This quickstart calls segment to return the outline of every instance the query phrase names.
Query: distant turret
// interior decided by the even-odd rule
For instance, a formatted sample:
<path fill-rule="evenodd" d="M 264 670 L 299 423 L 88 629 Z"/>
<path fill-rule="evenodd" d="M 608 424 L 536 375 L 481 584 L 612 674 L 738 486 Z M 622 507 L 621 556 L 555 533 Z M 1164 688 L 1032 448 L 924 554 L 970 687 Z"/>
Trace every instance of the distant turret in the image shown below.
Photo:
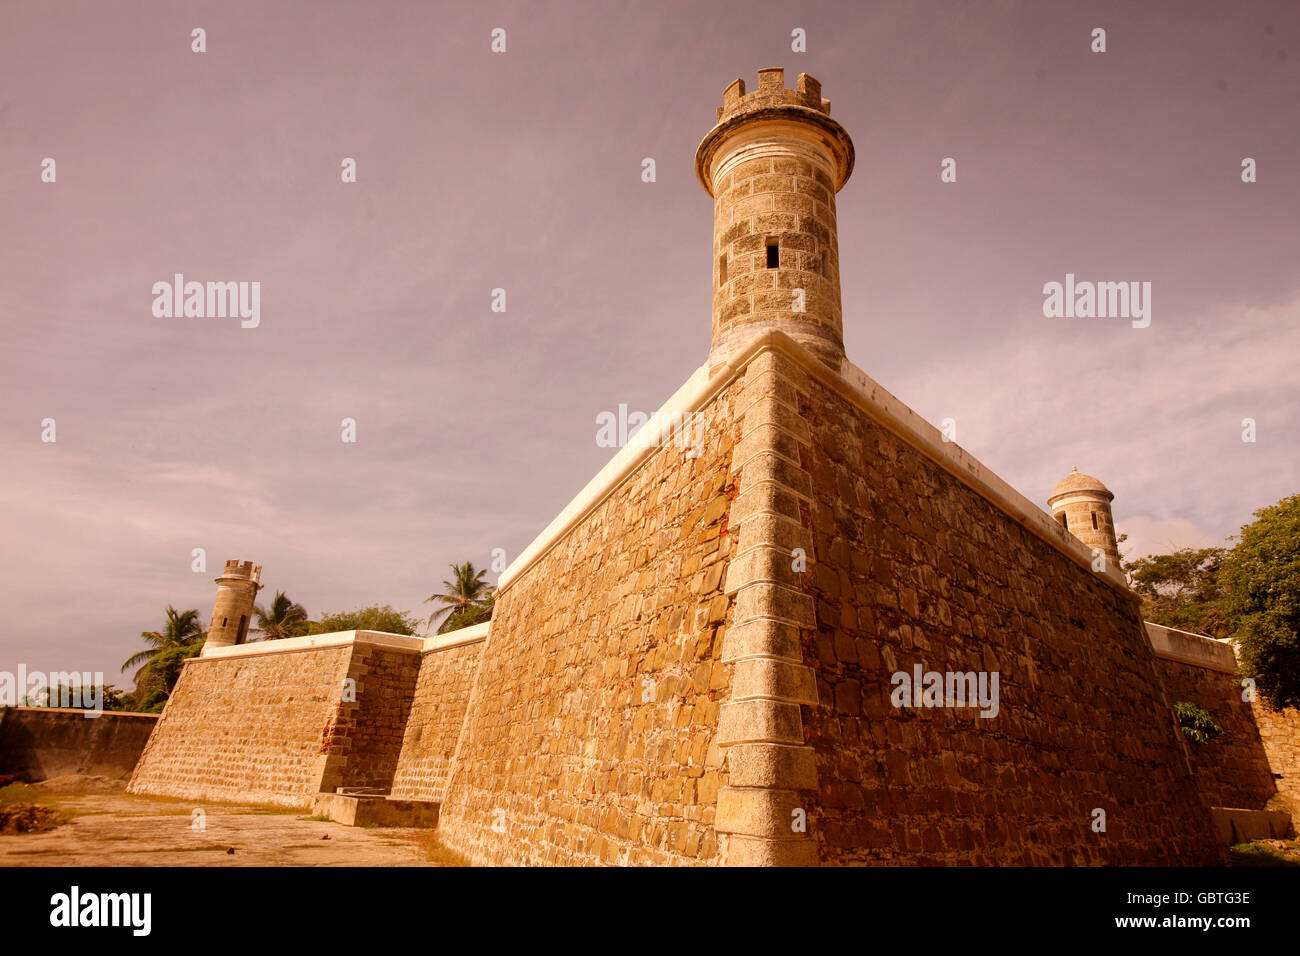
<path fill-rule="evenodd" d="M 1114 496 L 1099 479 L 1078 472 L 1077 467 L 1056 486 L 1048 501 L 1054 517 L 1064 528 L 1090 548 L 1103 550 L 1107 558 L 1107 566 L 1118 570 L 1120 558 L 1111 507 Z"/>
<path fill-rule="evenodd" d="M 260 580 L 261 566 L 256 566 L 250 561 L 229 560 L 225 564 L 223 575 L 214 581 L 219 585 L 203 653 L 219 647 L 241 644 L 246 641 L 256 596 L 261 587 Z"/>

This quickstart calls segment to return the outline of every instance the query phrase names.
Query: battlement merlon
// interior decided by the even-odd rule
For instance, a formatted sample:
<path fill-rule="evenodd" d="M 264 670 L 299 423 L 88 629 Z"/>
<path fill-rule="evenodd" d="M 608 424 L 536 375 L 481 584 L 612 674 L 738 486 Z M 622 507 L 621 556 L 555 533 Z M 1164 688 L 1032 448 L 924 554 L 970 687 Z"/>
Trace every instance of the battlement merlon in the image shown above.
<path fill-rule="evenodd" d="M 696 156 L 697 176 L 709 195 L 714 195 L 712 183 L 712 163 L 720 145 L 736 130 L 754 121 L 781 120 L 801 122 L 819 128 L 825 148 L 835 157 L 837 170 L 834 178 L 836 192 L 847 180 L 854 164 L 854 152 L 851 139 L 839 123 L 830 118 L 830 101 L 822 98 L 820 81 L 805 73 L 799 75 L 796 89 L 790 90 L 784 88 L 784 70 L 780 68 L 759 69 L 759 88 L 747 94 L 745 82 L 738 78 L 723 91 L 724 104 L 717 109 L 716 125 L 700 144 Z"/>
<path fill-rule="evenodd" d="M 830 115 L 830 101 L 822 98 L 820 81 L 805 73 L 799 75 L 796 90 L 784 89 L 784 70 L 780 68 L 766 68 L 758 71 L 760 85 L 756 91 L 747 94 L 744 79 L 737 79 L 723 91 L 724 105 L 717 109 L 716 120 L 719 123 L 737 113 L 765 107 L 788 105 L 809 108 Z"/>
<path fill-rule="evenodd" d="M 216 580 L 218 584 L 225 583 L 231 584 L 242 583 L 252 583 L 258 591 L 262 586 L 260 582 L 260 573 L 262 569 L 261 565 L 256 565 L 251 561 L 241 561 L 235 559 L 226 561 L 222 575 Z"/>

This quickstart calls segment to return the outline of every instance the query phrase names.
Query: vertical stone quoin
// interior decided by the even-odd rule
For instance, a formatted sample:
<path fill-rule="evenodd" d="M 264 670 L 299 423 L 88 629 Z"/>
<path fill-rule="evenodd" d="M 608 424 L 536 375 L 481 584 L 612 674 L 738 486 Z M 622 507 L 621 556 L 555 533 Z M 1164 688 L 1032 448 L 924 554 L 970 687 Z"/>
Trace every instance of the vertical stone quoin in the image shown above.
<path fill-rule="evenodd" d="M 783 69 L 759 70 L 759 89 L 747 95 L 744 80 L 735 80 L 724 92 L 715 127 L 704 138 L 696 152 L 696 176 L 715 201 L 713 260 L 714 293 L 710 363 L 715 366 L 734 356 L 758 334 L 778 328 L 837 371 L 844 356 L 835 195 L 851 175 L 855 154 L 850 136 L 830 115 L 830 101 L 822 99 L 820 82 L 801 73 L 795 90 L 785 90 Z"/>
<path fill-rule="evenodd" d="M 226 561 L 223 574 L 215 580 L 218 588 L 202 657 L 218 648 L 245 643 L 252 616 L 257 593 L 261 588 L 260 578 L 261 566 L 255 565 L 250 561 L 241 562 L 236 559 Z"/>
<path fill-rule="evenodd" d="M 800 519 L 811 493 L 811 479 L 801 466 L 800 443 L 809 441 L 808 429 L 795 408 L 796 381 L 803 373 L 772 350 L 761 351 L 745 370 L 744 408 L 739 410 L 741 437 L 732 460 L 740 478 L 729 521 L 738 538 L 737 554 L 728 568 L 724 591 L 733 599 L 732 620 L 725 634 L 722 661 L 734 667 L 730 699 L 719 711 L 718 745 L 727 759 L 728 783 L 718 794 L 715 831 L 728 837 L 722 860 L 726 865 L 817 865 L 818 856 L 801 792 L 817 789 L 815 751 L 804 744 L 800 706 L 817 704 L 815 677 L 802 659 L 800 630 L 815 627 L 814 603 L 800 583 L 812 560 L 812 538 Z"/>

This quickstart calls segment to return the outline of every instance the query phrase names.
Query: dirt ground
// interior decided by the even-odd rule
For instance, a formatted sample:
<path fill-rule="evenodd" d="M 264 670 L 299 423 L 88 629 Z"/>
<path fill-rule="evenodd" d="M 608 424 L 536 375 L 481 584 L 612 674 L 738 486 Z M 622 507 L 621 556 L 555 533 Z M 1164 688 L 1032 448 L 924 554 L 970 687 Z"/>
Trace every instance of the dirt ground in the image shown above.
<path fill-rule="evenodd" d="M 224 804 L 200 804 L 190 801 L 132 795 L 120 791 L 120 785 L 97 778 L 67 778 L 17 790 L 14 786 L 0 791 L 11 806 L 19 801 L 51 806 L 68 821 L 48 831 L 0 836 L 0 866 L 438 866 L 436 843 L 428 830 L 404 828 L 358 828 L 308 818 L 308 811 Z"/>

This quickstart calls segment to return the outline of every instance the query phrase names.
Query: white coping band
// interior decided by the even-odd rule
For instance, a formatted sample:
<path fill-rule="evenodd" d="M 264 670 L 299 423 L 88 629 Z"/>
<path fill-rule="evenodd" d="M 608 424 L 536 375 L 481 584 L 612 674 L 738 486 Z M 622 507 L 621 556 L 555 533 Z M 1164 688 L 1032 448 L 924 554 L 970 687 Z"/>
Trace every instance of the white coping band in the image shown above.
<path fill-rule="evenodd" d="M 1157 657 L 1231 674 L 1237 673 L 1237 661 L 1233 645 L 1229 642 L 1148 622 L 1143 622 L 1153 651 Z"/>
<path fill-rule="evenodd" d="M 747 346 L 717 366 L 701 365 L 644 427 L 679 420 L 683 415 L 703 407 L 762 351 L 775 350 L 788 356 L 819 381 L 835 389 L 916 450 L 940 466 L 1025 528 L 1088 570 L 1135 604 L 1141 600 L 1130 588 L 1119 569 L 1108 566 L 1104 572 L 1092 572 L 1092 550 L 1059 525 L 1053 517 L 1024 497 L 957 444 L 944 441 L 940 432 L 845 358 L 838 375 L 784 332 L 770 330 L 756 336 Z M 525 570 L 547 553 L 564 535 L 615 490 L 656 447 L 636 447 L 631 443 L 623 447 L 511 564 L 500 577 L 498 591 L 502 592 Z"/>
<path fill-rule="evenodd" d="M 366 630 L 345 631 L 268 641 L 260 641 L 216 648 L 201 657 L 190 659 L 196 661 L 296 652 L 359 644 L 367 644 L 416 653 L 438 651 L 486 640 L 491 622 L 483 623 L 427 638 Z"/>
<path fill-rule="evenodd" d="M 366 630 L 354 630 L 266 641 L 260 641 L 216 648 L 200 657 L 191 658 L 189 662 L 201 662 L 229 658 L 294 652 L 345 646 L 355 644 L 368 644 L 416 653 L 423 649 L 425 639 L 415 636 L 400 635 Z"/>
<path fill-rule="evenodd" d="M 595 508 L 627 478 L 641 461 L 661 447 L 634 440 L 628 442 L 588 483 L 561 512 L 505 570 L 498 579 L 498 593 L 503 592 L 512 580 L 543 556 L 562 536 Z M 649 420 L 638 434 L 671 433 L 674 423 L 681 421 L 684 416 L 706 405 L 716 392 L 738 372 L 740 368 L 725 364 L 711 374 L 707 364 L 697 369 Z"/>
<path fill-rule="evenodd" d="M 485 640 L 488 636 L 490 625 L 489 621 L 424 639 L 422 650 L 426 652 L 440 651 Z"/>

